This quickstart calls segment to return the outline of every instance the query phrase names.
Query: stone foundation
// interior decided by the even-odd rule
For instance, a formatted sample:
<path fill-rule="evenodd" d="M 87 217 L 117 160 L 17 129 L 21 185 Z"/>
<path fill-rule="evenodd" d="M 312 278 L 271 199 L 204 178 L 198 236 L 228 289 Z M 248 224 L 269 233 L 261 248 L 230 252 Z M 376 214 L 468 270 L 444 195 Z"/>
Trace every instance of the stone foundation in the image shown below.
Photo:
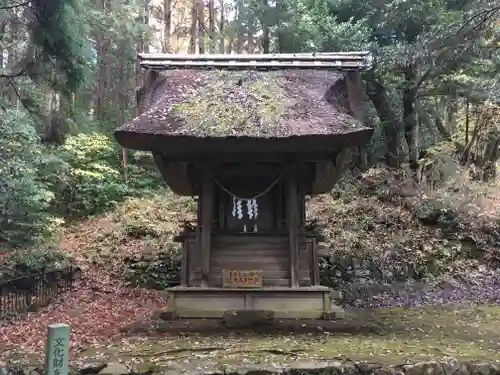
<path fill-rule="evenodd" d="M 316 287 L 288 288 L 283 287 L 263 288 L 250 288 L 246 289 L 236 288 L 212 288 L 190 287 L 177 287 L 168 289 L 168 311 L 172 318 L 192 319 L 197 318 L 210 318 L 214 319 L 227 317 L 227 314 L 242 311 L 261 311 L 271 312 L 273 319 L 340 319 L 344 317 L 344 310 L 332 302 L 332 290 L 326 287 L 318 286 Z"/>

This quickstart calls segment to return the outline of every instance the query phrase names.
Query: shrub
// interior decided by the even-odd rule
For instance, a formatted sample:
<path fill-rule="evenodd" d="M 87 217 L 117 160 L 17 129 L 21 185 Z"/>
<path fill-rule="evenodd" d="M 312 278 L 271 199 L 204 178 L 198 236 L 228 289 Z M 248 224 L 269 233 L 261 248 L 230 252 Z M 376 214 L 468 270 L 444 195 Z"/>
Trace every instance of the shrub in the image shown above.
<path fill-rule="evenodd" d="M 34 241 L 47 231 L 53 218 L 46 213 L 54 198 L 54 194 L 40 177 L 40 171 L 43 167 L 44 159 L 43 150 L 31 119 L 26 113 L 20 111 L 6 110 L 0 117 L 0 245 L 8 248 L 17 246 Z"/>
<path fill-rule="evenodd" d="M 113 207 L 125 198 L 147 194 L 163 184 L 163 180 L 153 166 L 151 155 L 132 151 L 128 171 L 128 181 L 125 181 L 121 161 L 121 151 L 112 137 L 101 133 L 81 134 L 68 137 L 65 144 L 60 147 L 46 147 L 41 144 L 31 117 L 24 111 L 4 111 L 0 119 L 0 248 L 6 249 L 30 245 L 49 235 L 65 221 L 61 218 L 73 218 L 96 214 Z"/>
<path fill-rule="evenodd" d="M 28 249 L 13 251 L 0 263 L 0 267 L 2 271 L 0 274 L 0 280 L 12 279 L 28 275 L 41 274 L 53 269 L 62 269 L 68 266 L 72 263 L 72 259 L 65 254 L 55 249 L 48 247 L 36 247 Z"/>
<path fill-rule="evenodd" d="M 109 136 L 98 133 L 80 134 L 68 138 L 66 142 L 57 152 L 58 157 L 68 166 L 66 178 L 57 187 L 57 211 L 70 217 L 92 215 L 114 207 L 116 203 L 127 197 L 140 195 L 163 182 L 156 170 L 147 170 L 131 163 L 128 168 L 129 176 L 128 182 L 124 180 L 123 169 L 120 159 L 121 153 L 114 140 Z"/>

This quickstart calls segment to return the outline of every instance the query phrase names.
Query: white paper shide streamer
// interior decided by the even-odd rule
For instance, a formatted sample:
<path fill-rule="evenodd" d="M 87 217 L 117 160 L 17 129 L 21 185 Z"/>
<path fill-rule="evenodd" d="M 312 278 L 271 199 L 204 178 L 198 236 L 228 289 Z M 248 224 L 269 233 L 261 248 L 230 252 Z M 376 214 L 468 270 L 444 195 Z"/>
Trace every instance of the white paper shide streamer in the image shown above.
<path fill-rule="evenodd" d="M 256 199 L 245 199 L 233 197 L 233 206 L 232 213 L 233 217 L 236 217 L 241 220 L 244 216 L 243 209 L 243 205 L 246 201 L 246 213 L 249 219 L 256 219 L 258 216 L 258 205 Z"/>
<path fill-rule="evenodd" d="M 216 185 L 218 185 L 220 189 L 231 196 L 233 201 L 232 216 L 241 220 L 245 217 L 244 210 L 244 203 L 246 203 L 246 214 L 250 220 L 254 220 L 258 218 L 259 213 L 259 209 L 257 201 L 258 198 L 263 196 L 269 192 L 281 179 L 283 177 L 284 173 L 275 180 L 264 190 L 258 194 L 251 198 L 242 198 L 237 196 L 230 191 L 226 188 L 212 175 L 212 178 Z M 254 233 L 258 231 L 257 225 L 258 224 L 254 223 L 253 229 Z M 244 224 L 243 231 L 246 232 L 248 228 Z"/>

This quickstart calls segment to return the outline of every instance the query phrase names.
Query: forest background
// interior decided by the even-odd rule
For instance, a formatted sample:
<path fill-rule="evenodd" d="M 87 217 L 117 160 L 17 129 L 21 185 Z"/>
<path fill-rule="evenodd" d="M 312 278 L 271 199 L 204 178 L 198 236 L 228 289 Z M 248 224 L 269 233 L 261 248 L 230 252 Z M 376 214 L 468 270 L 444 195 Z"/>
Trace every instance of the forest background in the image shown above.
<path fill-rule="evenodd" d="M 62 0 L 46 1 L 0 0 L 0 246 L 6 263 L 19 265 L 7 275 L 40 272 L 69 257 L 59 245 L 74 228 L 92 228 L 94 221 L 114 216 L 115 222 L 92 231 L 78 248 L 89 258 L 107 259 L 120 253 L 120 262 L 131 255 L 126 250 L 113 251 L 127 241 L 136 244 L 136 252 L 157 256 L 158 252 L 171 251 L 174 264 L 179 251 L 170 241 L 177 227 L 176 214 L 187 218 L 193 211 L 193 201 L 172 196 L 157 172 L 149 154 L 120 149 L 112 137 L 113 128 L 136 115 L 135 89 L 143 83 L 136 57 L 137 52 L 194 53 L 257 53 L 372 50 L 376 62 L 373 70 L 362 75 L 366 91 L 365 104 L 368 125 L 376 129 L 370 144 L 354 153 L 339 189 L 311 201 L 309 211 L 325 221 L 326 249 L 352 254 L 368 248 L 386 257 L 388 247 L 362 232 L 365 224 L 398 208 L 397 217 L 408 215 L 408 228 L 420 229 L 413 220 L 430 220 L 449 227 L 449 215 L 468 218 L 463 228 L 485 216 L 496 229 L 498 193 L 497 169 L 500 141 L 500 7 L 497 2 L 481 0 L 369 0 L 235 0 Z M 439 244 L 429 252 L 447 261 L 464 247 Z M 424 251 L 415 262 L 429 268 L 429 255 Z M 498 246 L 490 233 L 482 249 Z M 391 244 L 392 249 L 406 240 L 396 236 Z M 487 251 L 491 259 L 497 259 L 495 250 Z"/>

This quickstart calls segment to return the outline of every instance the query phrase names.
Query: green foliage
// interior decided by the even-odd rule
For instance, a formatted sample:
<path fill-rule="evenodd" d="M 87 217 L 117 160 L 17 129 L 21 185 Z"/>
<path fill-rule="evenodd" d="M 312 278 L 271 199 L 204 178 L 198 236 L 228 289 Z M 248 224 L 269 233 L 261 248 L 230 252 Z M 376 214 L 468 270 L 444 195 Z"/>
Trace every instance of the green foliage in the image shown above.
<path fill-rule="evenodd" d="M 470 101 L 490 99 L 495 101 L 498 96 L 496 90 L 499 74 L 498 44 L 500 29 L 495 21 L 500 14 L 500 8 L 487 1 L 463 1 L 427 0 L 416 3 L 411 1 L 368 2 L 361 0 L 288 0 L 286 22 L 279 26 L 284 30 L 285 52 L 306 51 L 371 50 L 375 52 L 375 70 L 364 75 L 368 81 L 377 83 L 386 96 L 379 90 L 374 96 L 385 100 L 366 103 L 366 111 L 376 110 L 375 117 L 368 113 L 371 123 L 378 128 L 371 145 L 366 148 L 373 161 L 381 157 L 397 151 L 403 157 L 420 146 L 426 147 L 436 142 L 439 135 L 449 138 L 440 128 L 437 132 L 433 122 L 437 116 L 446 117 L 442 109 L 450 103 L 460 103 L 465 95 Z M 420 124 L 434 129 L 425 129 L 420 132 L 418 141 L 410 140 L 407 149 L 403 143 L 403 132 L 407 132 L 412 138 L 415 132 L 400 125 L 416 113 L 429 119 L 425 121 L 419 119 Z M 410 108 L 408 101 L 403 112 L 402 100 L 405 93 L 412 96 Z M 463 135 L 464 128 L 454 129 L 454 136 Z M 394 144 L 394 150 L 387 147 L 388 143 Z M 397 146 L 397 139 L 401 140 L 402 147 Z M 485 144 L 478 148 L 487 148 Z"/>
<path fill-rule="evenodd" d="M 60 213 L 65 208 L 64 214 L 70 216 L 92 215 L 114 207 L 116 203 L 127 197 L 139 195 L 145 193 L 147 189 L 157 186 L 163 183 L 158 173 L 154 170 L 147 171 L 133 164 L 129 165 L 129 180 L 125 182 L 120 157 L 121 153 L 113 139 L 109 136 L 97 133 L 90 134 L 79 134 L 68 138 L 66 142 L 56 153 L 68 168 L 62 187 L 57 193 L 57 202 Z"/>
<path fill-rule="evenodd" d="M 16 246 L 31 240 L 44 233 L 53 218 L 48 215 L 47 211 L 54 198 L 54 193 L 39 179 L 39 173 L 43 165 L 43 150 L 39 143 L 39 139 L 33 127 L 32 120 L 26 113 L 7 110 L 0 115 L 0 210 L 1 217 L 0 222 L 0 245 L 4 243 L 10 246 Z"/>
<path fill-rule="evenodd" d="M 28 275 L 42 274 L 48 271 L 58 269 L 62 269 L 70 265 L 72 261 L 67 255 L 53 248 L 40 247 L 38 248 L 14 251 L 0 266 L 5 270 L 1 275 L 1 279 L 9 279 L 21 277 Z"/>
<path fill-rule="evenodd" d="M 47 59 L 52 59 L 59 68 L 60 72 L 66 76 L 65 84 L 58 87 L 67 93 L 73 92 L 78 88 L 86 76 L 87 62 L 89 56 L 88 51 L 88 43 L 85 36 L 83 26 L 78 19 L 78 15 L 82 10 L 76 0 L 58 0 L 54 1 L 40 1 L 35 4 L 33 8 L 37 22 L 32 38 L 34 43 L 42 48 L 42 55 Z"/>
<path fill-rule="evenodd" d="M 364 22 L 339 22 L 339 20 L 331 11 L 331 6 L 329 2 L 325 0 L 288 0 L 288 7 L 293 10 L 291 22 L 287 23 L 284 27 L 283 33 L 287 36 L 283 52 L 314 51 L 341 51 L 366 50 L 369 46 L 369 26 Z"/>
<path fill-rule="evenodd" d="M 30 244 L 41 238 L 45 235 L 49 235 L 68 218 L 92 215 L 114 207 L 116 203 L 127 197 L 147 194 L 164 183 L 157 171 L 151 167 L 147 169 L 136 164 L 144 161 L 147 156 L 140 153 L 133 153 L 128 170 L 128 181 L 124 180 L 123 168 L 120 158 L 121 152 L 112 137 L 97 133 L 69 136 L 65 145 L 59 148 L 47 148 L 41 145 L 30 117 L 23 111 L 5 111 L 0 124 L 0 206 L 2 207 L 0 225 L 0 244 L 8 248 Z"/>
<path fill-rule="evenodd" d="M 67 179 L 67 187 L 63 192 L 61 201 L 69 205 L 68 210 L 70 214 L 74 211 L 91 214 L 110 207 L 124 196 L 131 194 L 131 190 L 123 181 L 122 172 L 115 167 L 119 163 L 113 161 L 118 157 L 108 137 L 98 134 L 80 134 L 67 139 L 65 144 L 59 151 L 61 159 L 71 165 Z"/>
<path fill-rule="evenodd" d="M 145 197 L 128 199 L 106 214 L 96 218 L 91 218 L 73 229 L 80 250 L 79 254 L 93 264 L 109 268 L 118 277 L 122 277 L 127 281 L 136 286 L 146 286 L 160 289 L 171 283 L 179 280 L 181 247 L 172 240 L 178 233 L 180 220 L 191 220 L 195 217 L 196 205 L 192 198 L 175 196 L 168 189 L 159 189 L 155 195 Z"/>

